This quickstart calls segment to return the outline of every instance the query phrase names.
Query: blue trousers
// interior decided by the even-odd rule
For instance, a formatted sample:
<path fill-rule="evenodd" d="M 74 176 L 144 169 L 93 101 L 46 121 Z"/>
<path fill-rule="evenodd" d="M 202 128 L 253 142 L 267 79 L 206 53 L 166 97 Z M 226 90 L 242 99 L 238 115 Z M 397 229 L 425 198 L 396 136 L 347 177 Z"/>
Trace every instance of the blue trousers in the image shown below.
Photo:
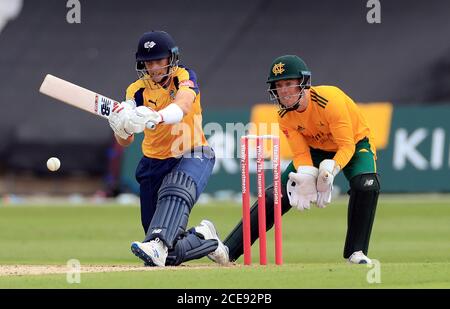
<path fill-rule="evenodd" d="M 140 161 L 136 170 L 136 179 L 140 186 L 141 220 L 145 235 L 147 233 L 149 226 L 155 212 L 158 198 L 158 191 L 165 176 L 173 171 L 182 171 L 192 178 L 196 185 L 197 199 L 204 190 L 206 186 L 213 169 L 215 161 L 215 155 L 213 149 L 208 146 L 201 146 L 193 149 L 185 155 L 179 158 L 158 159 L 150 158 L 144 156 Z"/>

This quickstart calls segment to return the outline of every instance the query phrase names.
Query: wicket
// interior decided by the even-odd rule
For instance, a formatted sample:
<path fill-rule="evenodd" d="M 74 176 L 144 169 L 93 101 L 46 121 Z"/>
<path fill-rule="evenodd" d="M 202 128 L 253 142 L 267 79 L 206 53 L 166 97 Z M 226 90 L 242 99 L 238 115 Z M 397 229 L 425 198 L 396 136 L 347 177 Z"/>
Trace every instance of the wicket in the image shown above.
<path fill-rule="evenodd" d="M 242 191 L 243 215 L 243 233 L 244 265 L 251 265 L 251 233 L 250 210 L 250 188 L 249 165 L 249 140 L 256 140 L 257 187 L 258 189 L 258 225 L 259 239 L 260 265 L 267 265 L 266 230 L 265 184 L 264 163 L 264 140 L 272 140 L 272 161 L 273 175 L 274 197 L 274 216 L 275 238 L 275 263 L 282 266 L 282 237 L 281 214 L 281 185 L 280 146 L 279 137 L 271 135 L 247 135 L 241 137 L 241 169 Z"/>

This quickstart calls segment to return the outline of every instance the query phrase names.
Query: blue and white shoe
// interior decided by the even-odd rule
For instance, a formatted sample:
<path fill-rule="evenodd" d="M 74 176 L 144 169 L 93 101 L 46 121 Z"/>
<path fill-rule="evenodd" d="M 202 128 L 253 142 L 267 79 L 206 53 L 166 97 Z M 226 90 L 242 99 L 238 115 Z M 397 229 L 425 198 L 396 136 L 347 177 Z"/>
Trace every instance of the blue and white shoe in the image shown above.
<path fill-rule="evenodd" d="M 133 242 L 131 246 L 131 251 L 139 258 L 144 261 L 144 266 L 153 266 L 164 267 L 168 253 L 167 246 L 158 238 L 149 242 Z"/>
<path fill-rule="evenodd" d="M 352 264 L 372 264 L 372 260 L 365 255 L 362 251 L 356 251 L 348 258 L 348 262 Z"/>
<path fill-rule="evenodd" d="M 209 259 L 221 265 L 225 265 L 229 264 L 229 248 L 222 243 L 224 242 L 221 241 L 213 223 L 208 220 L 201 220 L 200 225 L 195 227 L 195 231 L 200 234 L 203 235 L 204 239 L 216 239 L 218 242 L 218 246 L 216 250 L 208 255 Z"/>

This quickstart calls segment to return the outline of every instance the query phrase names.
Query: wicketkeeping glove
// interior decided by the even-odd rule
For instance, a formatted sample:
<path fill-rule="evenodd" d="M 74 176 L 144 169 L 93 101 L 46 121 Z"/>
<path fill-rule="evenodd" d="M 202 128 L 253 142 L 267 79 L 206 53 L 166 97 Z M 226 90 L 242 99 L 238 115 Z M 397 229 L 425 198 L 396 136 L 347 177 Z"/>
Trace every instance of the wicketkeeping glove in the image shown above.
<path fill-rule="evenodd" d="M 289 179 L 287 183 L 287 189 L 289 201 L 291 206 L 296 208 L 301 211 L 305 209 L 310 209 L 310 204 L 316 202 L 317 198 L 316 180 L 318 173 L 318 168 L 311 166 L 300 166 L 296 173 L 289 173 Z"/>
<path fill-rule="evenodd" d="M 331 201 L 331 196 L 333 188 L 334 177 L 337 175 L 340 170 L 340 168 L 334 160 L 326 159 L 321 162 L 319 166 L 319 171 L 317 179 L 317 191 L 318 195 L 317 202 L 317 206 L 320 208 L 325 208 Z"/>

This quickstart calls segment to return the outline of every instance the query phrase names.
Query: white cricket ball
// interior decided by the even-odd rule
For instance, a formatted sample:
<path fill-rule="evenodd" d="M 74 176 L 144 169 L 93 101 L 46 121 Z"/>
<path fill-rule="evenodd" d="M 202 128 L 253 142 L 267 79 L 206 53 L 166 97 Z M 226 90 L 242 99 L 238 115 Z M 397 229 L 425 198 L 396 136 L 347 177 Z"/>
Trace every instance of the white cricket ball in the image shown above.
<path fill-rule="evenodd" d="M 47 160 L 47 168 L 51 171 L 56 171 L 60 168 L 61 164 L 60 160 L 59 159 L 55 157 L 52 157 Z"/>

